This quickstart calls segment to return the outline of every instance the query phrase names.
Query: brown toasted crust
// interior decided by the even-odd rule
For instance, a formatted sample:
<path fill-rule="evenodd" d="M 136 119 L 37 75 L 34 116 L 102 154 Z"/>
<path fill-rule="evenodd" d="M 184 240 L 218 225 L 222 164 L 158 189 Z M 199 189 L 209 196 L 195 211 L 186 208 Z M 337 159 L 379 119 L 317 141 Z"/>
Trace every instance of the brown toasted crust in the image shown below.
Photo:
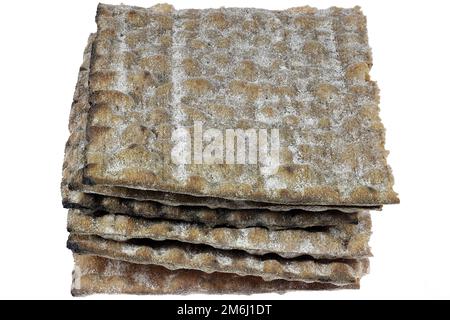
<path fill-rule="evenodd" d="M 376 205 L 399 202 L 392 189 L 393 179 L 386 161 L 384 146 L 384 129 L 378 116 L 378 89 L 367 73 L 372 63 L 368 44 L 365 18 L 359 9 L 331 9 L 305 12 L 301 10 L 273 11 L 254 9 L 228 9 L 160 12 L 134 7 L 100 5 L 97 17 L 98 31 L 94 44 L 90 75 L 90 99 L 92 106 L 88 127 L 87 164 L 83 174 L 85 181 L 95 185 L 128 187 L 221 198 L 287 204 L 320 205 Z M 247 128 L 278 127 L 282 138 L 282 166 L 268 176 L 260 173 L 258 166 L 202 165 L 175 165 L 170 160 L 171 141 L 170 130 L 178 126 L 191 126 L 194 120 L 204 121 L 204 127 L 227 128 Z M 222 50 L 233 50 L 233 61 L 221 59 Z M 198 31 L 202 20 L 202 31 L 197 38 L 188 28 Z M 200 62 L 201 76 L 197 75 L 195 61 Z M 247 28 L 254 36 L 243 36 Z M 148 29 L 141 27 L 152 24 L 157 27 Z M 267 56 L 259 57 L 258 52 L 267 52 Z M 267 102 L 261 100 L 263 93 L 268 97 Z M 281 40 L 272 35 L 285 34 Z M 247 53 L 244 48 L 246 43 L 250 45 Z M 268 50 L 257 50 L 262 45 Z M 263 32 L 268 29 L 272 30 L 268 35 Z"/>
<path fill-rule="evenodd" d="M 131 239 L 172 240 L 196 244 L 204 244 L 212 246 L 218 249 L 236 249 L 259 255 L 274 253 L 286 258 L 290 258 L 307 255 L 316 258 L 323 258 L 327 259 L 344 258 L 352 259 L 363 258 L 371 256 L 369 242 L 371 226 L 370 216 L 366 213 L 359 213 L 359 223 L 355 225 L 343 225 L 317 230 L 298 229 L 292 230 L 269 230 L 265 228 L 257 227 L 239 229 L 220 227 L 212 228 L 202 225 L 183 222 L 147 219 L 120 215 L 106 214 L 99 216 L 79 209 L 69 209 L 68 230 L 74 233 L 86 235 L 97 235 L 102 237 L 121 241 Z"/>
<path fill-rule="evenodd" d="M 105 239 L 97 236 L 86 236 L 75 234 L 71 234 L 68 241 L 68 248 L 78 254 L 89 254 L 133 263 L 159 265 L 171 270 L 182 269 L 192 269 L 209 273 L 216 272 L 233 273 L 243 276 L 250 275 L 262 277 L 266 281 L 281 279 L 292 281 L 315 282 L 323 282 L 341 285 L 355 283 L 368 271 L 369 263 L 368 259 L 354 260 L 317 260 L 309 258 L 303 259 L 283 259 L 279 257 L 264 257 L 251 255 L 241 251 L 219 250 L 212 247 L 167 241 L 123 242 Z"/>
<path fill-rule="evenodd" d="M 325 283 L 308 283 L 282 280 L 266 281 L 259 277 L 251 276 L 240 276 L 228 273 L 206 273 L 194 270 L 176 270 L 172 271 L 160 266 L 133 264 L 126 262 L 87 255 L 74 255 L 75 265 L 73 274 L 72 291 L 73 296 L 80 296 L 92 294 L 190 294 L 197 293 L 220 294 L 244 294 L 271 293 L 281 293 L 296 290 L 324 290 L 347 289 L 359 289 L 359 283 L 341 286 Z"/>

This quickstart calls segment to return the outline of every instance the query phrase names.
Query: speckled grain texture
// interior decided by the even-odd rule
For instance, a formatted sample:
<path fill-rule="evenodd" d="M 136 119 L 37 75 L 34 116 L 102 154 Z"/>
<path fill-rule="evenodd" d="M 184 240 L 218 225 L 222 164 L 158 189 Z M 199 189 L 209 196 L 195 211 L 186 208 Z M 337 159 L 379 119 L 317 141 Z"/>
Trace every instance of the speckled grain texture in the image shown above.
<path fill-rule="evenodd" d="M 308 283 L 282 280 L 266 281 L 259 277 L 251 276 L 242 276 L 226 273 L 206 273 L 194 270 L 178 270 L 172 271 L 160 266 L 133 264 L 126 262 L 87 255 L 74 255 L 75 265 L 73 274 L 72 291 L 73 296 L 80 296 L 92 294 L 188 294 L 198 293 L 219 294 L 244 294 L 271 293 L 282 293 L 295 290 L 322 290 L 345 289 L 359 289 L 359 284 L 340 286 L 323 283 Z"/>
<path fill-rule="evenodd" d="M 371 223 L 370 216 L 366 213 L 359 213 L 359 224 L 343 225 L 316 230 L 301 229 L 279 230 L 270 230 L 261 227 L 243 228 L 230 228 L 220 227 L 212 228 L 198 224 L 183 222 L 146 219 L 114 214 L 93 215 L 88 211 L 70 209 L 68 219 L 68 230 L 74 233 L 86 235 L 96 235 L 106 238 L 122 241 L 133 239 L 171 240 L 197 244 L 204 244 L 220 249 L 236 249 L 259 255 L 275 253 L 285 258 L 290 258 L 307 255 L 316 258 L 330 259 L 339 258 L 346 258 L 350 259 L 363 258 L 371 256 L 370 248 L 368 244 L 371 232 Z"/>
<path fill-rule="evenodd" d="M 233 273 L 242 276 L 252 275 L 261 277 L 267 281 L 282 279 L 292 281 L 315 282 L 323 282 L 341 285 L 358 283 L 361 277 L 368 272 L 369 264 L 368 259 L 354 260 L 316 260 L 311 258 L 297 259 L 283 259 L 279 257 L 264 257 L 251 255 L 241 251 L 220 250 L 207 246 L 191 245 L 183 243 L 166 241 L 124 242 L 110 240 L 95 236 L 87 236 L 71 234 L 68 241 L 68 246 L 75 254 L 87 254 L 139 264 L 150 264 L 163 266 L 171 270 L 184 269 L 198 270 L 209 273 L 216 272 Z"/>
<path fill-rule="evenodd" d="M 97 16 L 97 34 L 93 44 L 89 84 L 91 108 L 89 114 L 84 182 L 104 186 L 119 186 L 221 198 L 288 204 L 319 205 L 376 205 L 399 202 L 392 189 L 393 179 L 386 161 L 384 146 L 384 130 L 378 115 L 378 87 L 367 75 L 373 61 L 367 41 L 366 20 L 359 8 L 316 10 L 308 7 L 278 11 L 226 8 L 202 10 L 174 10 L 167 6 L 147 9 L 124 6 L 99 5 Z M 276 128 L 280 130 L 281 166 L 267 170 L 257 165 L 175 165 L 170 159 L 172 130 L 180 126 L 192 127 L 194 120 L 203 121 L 204 128 Z"/>

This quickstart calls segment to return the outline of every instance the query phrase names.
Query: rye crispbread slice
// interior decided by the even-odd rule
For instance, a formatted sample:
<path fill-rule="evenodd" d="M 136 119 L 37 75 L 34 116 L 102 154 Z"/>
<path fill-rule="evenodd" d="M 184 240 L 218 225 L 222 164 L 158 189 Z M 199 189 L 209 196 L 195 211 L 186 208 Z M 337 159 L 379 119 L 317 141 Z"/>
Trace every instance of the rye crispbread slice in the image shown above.
<path fill-rule="evenodd" d="M 365 212 L 359 214 L 358 224 L 353 224 L 309 229 L 270 230 L 262 227 L 239 228 L 219 227 L 209 227 L 204 225 L 177 221 L 146 219 L 115 214 L 103 213 L 92 214 L 92 212 L 79 209 L 70 209 L 68 217 L 68 231 L 79 234 L 88 235 L 96 235 L 106 238 L 122 241 L 133 239 L 171 240 L 195 244 L 204 244 L 220 249 L 236 249 L 259 255 L 274 253 L 285 258 L 290 258 L 307 255 L 315 258 L 332 259 L 338 258 L 345 259 L 365 258 L 371 256 L 370 248 L 368 244 L 371 232 L 371 222 L 369 214 Z"/>
<path fill-rule="evenodd" d="M 194 270 L 176 270 L 172 271 L 160 266 L 132 264 L 124 261 L 114 260 L 88 255 L 74 255 L 75 265 L 73 274 L 72 291 L 73 296 L 80 296 L 94 294 L 190 294 L 198 293 L 215 294 L 245 294 L 270 293 L 282 293 L 295 290 L 324 290 L 347 289 L 359 289 L 359 284 L 339 286 L 325 283 L 308 283 L 282 280 L 266 281 L 259 277 L 249 276 L 240 276 L 228 273 L 206 273 Z"/>
<path fill-rule="evenodd" d="M 89 98 L 91 107 L 89 111 L 83 182 L 90 185 L 159 191 L 197 196 L 293 205 L 372 206 L 398 202 L 384 148 L 384 130 L 378 115 L 378 88 L 368 75 L 372 61 L 367 39 L 366 20 L 359 8 L 318 10 L 310 8 L 298 8 L 281 11 L 232 8 L 197 10 L 177 10 L 159 6 L 148 9 L 100 4 L 97 13 L 97 34 L 93 43 L 89 80 Z M 195 121 L 202 121 L 205 128 L 226 129 L 280 129 L 280 165 L 176 164 L 171 157 L 174 146 L 180 143 L 171 133 L 180 126 L 191 128 Z"/>
<path fill-rule="evenodd" d="M 125 242 L 106 239 L 96 236 L 86 236 L 75 234 L 71 234 L 68 240 L 67 247 L 77 254 L 87 254 L 99 256 L 106 258 L 130 262 L 130 263 L 159 265 L 171 270 L 184 269 L 190 269 L 202 271 L 208 273 L 217 272 L 232 273 L 244 276 L 258 276 L 267 281 L 282 279 L 291 281 L 316 282 L 332 283 L 337 285 L 354 284 L 359 282 L 360 278 L 368 272 L 369 259 L 318 260 L 310 258 L 284 259 L 275 255 L 262 257 L 253 255 L 237 250 L 222 250 L 202 245 L 194 245 L 171 241 L 133 241 Z"/>

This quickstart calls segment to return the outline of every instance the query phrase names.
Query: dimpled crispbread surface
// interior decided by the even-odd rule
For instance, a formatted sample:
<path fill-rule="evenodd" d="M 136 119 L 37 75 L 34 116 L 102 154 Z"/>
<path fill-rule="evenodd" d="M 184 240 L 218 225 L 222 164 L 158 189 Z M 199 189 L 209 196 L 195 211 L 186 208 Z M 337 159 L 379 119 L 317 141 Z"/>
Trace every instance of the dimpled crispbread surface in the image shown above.
<path fill-rule="evenodd" d="M 230 8 L 199 10 L 175 10 L 169 5 L 158 5 L 148 9 L 125 6 L 99 5 L 97 16 L 98 31 L 93 44 L 89 86 L 91 106 L 87 130 L 86 167 L 83 174 L 85 183 L 91 184 L 166 191 L 176 193 L 258 201 L 328 205 L 336 204 L 343 205 L 396 203 L 398 199 L 392 189 L 393 181 L 384 150 L 384 129 L 378 115 L 378 87 L 368 76 L 372 61 L 367 39 L 366 20 L 359 8 L 318 10 L 307 7 L 276 11 L 258 9 Z M 202 121 L 204 129 L 212 128 L 223 130 L 230 128 L 280 129 L 280 166 L 268 169 L 259 165 L 199 164 L 174 164 L 170 157 L 175 141 L 170 134 L 179 126 L 192 127 L 195 121 Z"/>

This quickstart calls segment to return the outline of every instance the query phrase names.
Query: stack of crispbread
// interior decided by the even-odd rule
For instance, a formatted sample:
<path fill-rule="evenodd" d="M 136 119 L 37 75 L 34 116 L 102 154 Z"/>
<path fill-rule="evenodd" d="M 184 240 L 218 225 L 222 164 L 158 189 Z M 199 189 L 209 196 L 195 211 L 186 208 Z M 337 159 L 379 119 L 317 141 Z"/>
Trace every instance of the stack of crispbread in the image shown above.
<path fill-rule="evenodd" d="M 378 115 L 378 88 L 367 74 L 373 62 L 367 40 L 366 20 L 359 8 L 318 10 L 306 6 L 280 11 L 240 8 L 196 10 L 174 10 L 171 5 L 160 4 L 149 9 L 99 4 L 97 14 L 97 33 L 90 36 L 79 75 L 70 116 L 70 137 L 66 146 L 62 186 L 63 204 L 68 209 L 69 248 L 75 253 L 72 294 L 113 293 L 153 294 L 286 292 L 290 290 L 356 288 L 369 267 L 371 223 L 368 210 L 398 202 L 384 148 L 384 130 Z M 239 142 L 244 143 L 244 158 L 229 151 L 239 149 Z M 251 148 L 257 148 L 257 158 L 252 163 Z M 250 139 L 255 131 L 259 140 L 253 145 Z M 262 156 L 270 148 L 270 156 Z"/>

